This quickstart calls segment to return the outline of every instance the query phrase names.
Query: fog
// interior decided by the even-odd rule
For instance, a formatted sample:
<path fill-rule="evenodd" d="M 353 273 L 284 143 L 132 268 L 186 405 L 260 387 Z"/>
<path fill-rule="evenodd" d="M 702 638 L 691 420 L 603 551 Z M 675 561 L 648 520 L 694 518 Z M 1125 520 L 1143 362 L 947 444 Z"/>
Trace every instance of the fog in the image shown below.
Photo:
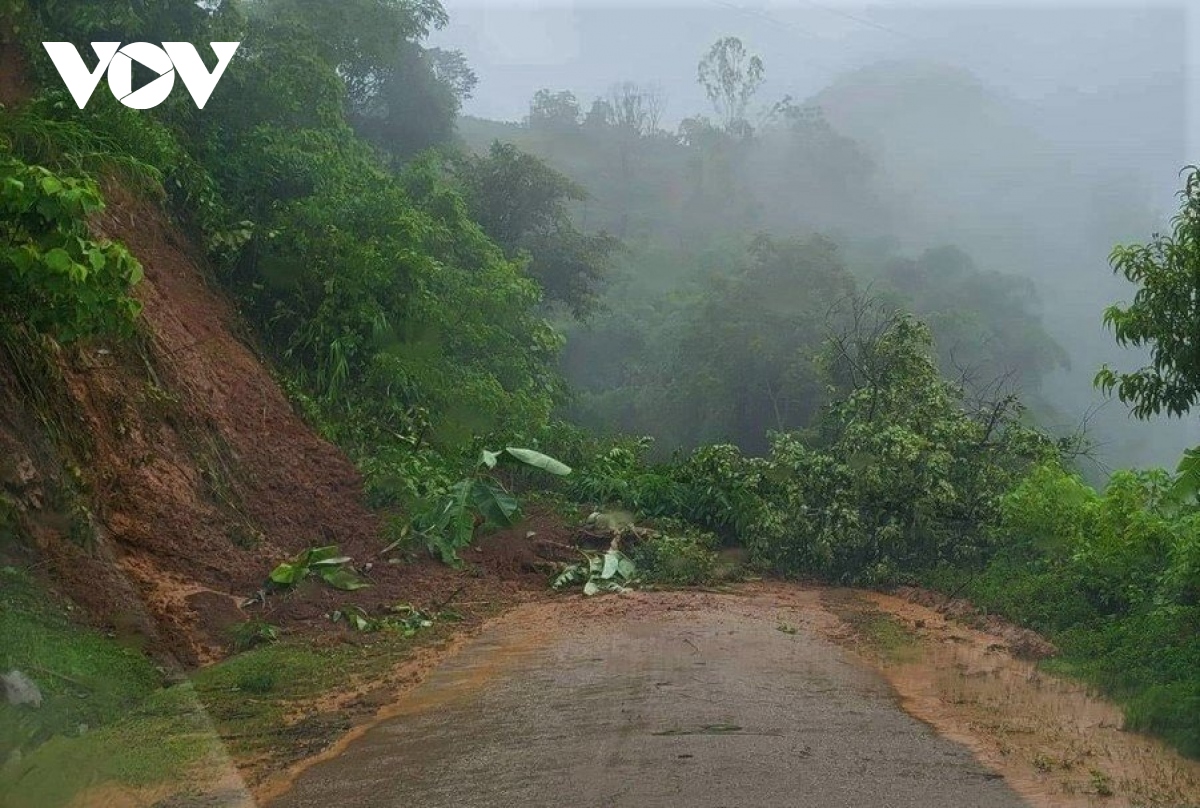
<path fill-rule="evenodd" d="M 660 126 L 671 132 L 687 117 L 713 113 L 697 77 L 697 62 L 716 38 L 736 35 L 765 65 L 764 79 L 749 108 L 751 120 L 784 97 L 820 109 L 834 133 L 849 140 L 865 170 L 822 181 L 814 170 L 794 175 L 794 155 L 762 129 L 762 146 L 741 168 L 755 211 L 738 219 L 745 227 L 798 235 L 821 231 L 836 239 L 851 259 L 886 244 L 891 254 L 912 256 L 946 244 L 963 249 L 977 269 L 1030 279 L 1045 330 L 1066 352 L 1066 362 L 1055 356 L 1040 373 L 1040 419 L 1061 431 L 1087 421 L 1101 466 L 1174 463 L 1183 448 L 1200 443 L 1200 420 L 1135 422 L 1120 401 L 1106 401 L 1090 383 L 1103 362 L 1129 370 L 1141 357 L 1119 349 L 1100 322 L 1104 306 L 1131 297 L 1131 286 L 1112 276 L 1106 258 L 1115 243 L 1147 239 L 1170 220 L 1180 182 L 1178 171 L 1200 154 L 1195 98 L 1199 15 L 1182 5 L 1146 7 L 1067 4 L 907 6 L 890 2 L 863 8 L 828 0 L 763 3 L 707 2 L 655 4 L 470 3 L 446 2 L 451 21 L 431 42 L 463 53 L 480 79 L 462 111 L 465 119 L 522 122 L 537 90 L 572 91 L 583 112 L 620 80 L 658 89 L 666 102 Z M 578 175 L 566 145 L 521 143 L 582 184 L 597 198 L 588 227 L 627 221 L 628 210 L 606 218 L 603 207 L 617 198 Z M 658 272 L 634 252 L 624 270 L 630 276 Z M 500 130 L 476 131 L 476 149 Z M 472 127 L 459 125 L 469 142 Z"/>

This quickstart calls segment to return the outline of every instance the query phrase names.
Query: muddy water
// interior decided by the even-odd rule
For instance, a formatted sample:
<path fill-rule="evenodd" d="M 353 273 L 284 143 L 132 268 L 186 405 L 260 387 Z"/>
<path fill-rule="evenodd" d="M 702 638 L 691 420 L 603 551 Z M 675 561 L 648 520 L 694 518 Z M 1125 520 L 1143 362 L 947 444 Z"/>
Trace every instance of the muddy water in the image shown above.
<path fill-rule="evenodd" d="M 838 622 L 812 597 L 757 595 L 643 595 L 521 607 L 500 620 L 441 667 L 391 711 L 390 717 L 361 735 L 339 755 L 305 769 L 271 808 L 345 807 L 354 808 L 470 808 L 474 806 L 694 806 L 698 808 L 839 807 L 1008 808 L 1027 804 L 964 746 L 944 738 L 898 708 L 890 685 L 837 643 Z"/>

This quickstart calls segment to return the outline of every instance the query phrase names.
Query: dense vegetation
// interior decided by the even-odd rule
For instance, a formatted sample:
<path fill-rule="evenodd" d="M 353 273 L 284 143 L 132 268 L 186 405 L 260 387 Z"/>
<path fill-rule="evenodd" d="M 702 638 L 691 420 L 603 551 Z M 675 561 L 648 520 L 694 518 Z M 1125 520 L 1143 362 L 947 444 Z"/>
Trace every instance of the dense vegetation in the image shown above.
<path fill-rule="evenodd" d="M 572 93 L 541 91 L 531 102 L 529 118 L 522 126 L 465 118 L 459 128 L 467 146 L 484 153 L 495 139 L 533 152 L 586 187 L 590 197 L 575 203 L 577 218 L 593 230 L 619 235 L 625 248 L 614 257 L 611 279 L 591 316 L 559 322 L 568 338 L 561 367 L 574 392 L 568 412 L 572 420 L 595 430 L 653 435 L 661 452 L 728 440 L 757 453 L 766 449 L 765 430 L 805 428 L 822 400 L 813 361 L 828 333 L 830 310 L 859 291 L 921 316 L 933 331 L 940 368 L 951 377 L 967 376 L 982 385 L 1003 378 L 1038 414 L 1055 414 L 1041 390 L 1044 377 L 1067 364 L 1065 351 L 1046 333 L 1033 284 L 1016 273 L 982 270 L 964 250 L 949 244 L 913 251 L 877 234 L 903 207 L 878 195 L 874 167 L 860 146 L 831 127 L 818 108 L 778 100 L 755 122 L 739 96 L 758 87 L 733 70 L 728 88 L 711 87 L 715 110 L 741 109 L 733 120 L 690 117 L 674 133 L 659 129 L 654 88 L 621 83 L 584 114 Z"/>
<path fill-rule="evenodd" d="M 122 246 L 94 238 L 88 224 L 109 181 L 155 194 L 203 249 L 307 416 L 363 468 L 373 504 L 399 515 L 402 532 L 437 533 L 447 561 L 473 536 L 474 513 L 516 513 L 485 479 L 498 454 L 479 450 L 519 442 L 551 451 L 576 469 L 555 490 L 575 503 L 626 508 L 642 517 L 677 520 L 747 549 L 754 565 L 774 573 L 872 585 L 924 583 L 968 593 L 982 605 L 1049 634 L 1064 648 L 1064 662 L 1126 701 L 1130 721 L 1200 755 L 1200 463 L 1192 453 L 1179 473 L 1118 471 L 1101 493 L 1082 482 L 1073 465 L 1082 441 L 1039 430 L 1040 382 L 1065 359 L 1042 325 L 1033 288 L 1010 275 L 982 270 L 961 248 L 935 244 L 914 253 L 854 233 L 855 216 L 888 216 L 888 205 L 871 192 L 869 159 L 815 110 L 782 98 L 754 122 L 749 109 L 765 67 L 735 39 L 720 40 L 702 59 L 698 72 L 719 120 L 690 116 L 673 133 L 663 130 L 661 98 L 651 89 L 623 83 L 584 112 L 570 92 L 539 92 L 520 126 L 465 120 L 455 141 L 457 107 L 476 81 L 461 55 L 427 47 L 424 38 L 447 19 L 437 0 L 247 0 L 214 4 L 62 2 L 6 5 L 41 91 L 18 109 L 0 109 L 0 235 L 0 335 L 58 342 L 127 335 L 137 326 L 139 266 Z M 1153 364 L 1130 375 L 1104 370 L 1098 379 L 1143 415 L 1186 413 L 1197 401 L 1200 174 L 1190 173 L 1173 234 L 1113 252 L 1114 267 L 1140 288 L 1133 305 L 1108 312 L 1117 340 L 1151 347 Z M 151 112 L 128 111 L 102 90 L 82 112 L 62 89 L 38 44 L 49 33 L 80 45 L 95 40 L 241 40 L 243 49 L 201 115 L 181 93 Z M 665 580 L 700 580 L 708 558 L 693 540 L 642 549 L 642 562 Z"/>

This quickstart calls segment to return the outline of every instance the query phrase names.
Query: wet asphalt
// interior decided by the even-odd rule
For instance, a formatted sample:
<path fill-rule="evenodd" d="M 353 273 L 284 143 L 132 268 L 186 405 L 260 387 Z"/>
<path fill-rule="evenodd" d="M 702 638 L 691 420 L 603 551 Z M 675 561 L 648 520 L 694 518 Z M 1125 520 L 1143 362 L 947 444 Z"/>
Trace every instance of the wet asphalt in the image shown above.
<path fill-rule="evenodd" d="M 663 808 L 1018 808 L 1026 805 L 1002 780 L 976 762 L 966 747 L 942 738 L 900 709 L 884 681 L 847 652 L 808 631 L 773 604 L 741 599 L 719 609 L 631 611 L 604 619 L 538 625 L 539 613 L 496 625 L 439 668 L 405 699 L 399 714 L 373 727 L 335 758 L 308 768 L 270 808 L 481 808 L 485 806 Z"/>

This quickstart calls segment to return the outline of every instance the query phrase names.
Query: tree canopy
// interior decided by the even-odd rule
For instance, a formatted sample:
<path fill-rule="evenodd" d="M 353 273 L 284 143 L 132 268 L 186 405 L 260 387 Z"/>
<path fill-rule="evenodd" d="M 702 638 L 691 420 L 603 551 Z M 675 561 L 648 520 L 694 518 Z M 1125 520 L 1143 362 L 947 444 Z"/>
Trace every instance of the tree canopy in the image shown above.
<path fill-rule="evenodd" d="M 1116 304 L 1105 310 L 1104 321 L 1113 331 L 1118 344 L 1150 349 L 1150 364 L 1132 372 L 1117 372 L 1106 366 L 1097 375 L 1097 382 L 1106 392 L 1115 390 L 1121 401 L 1130 405 L 1135 416 L 1145 418 L 1160 413 L 1181 417 L 1200 401 L 1200 169 L 1192 167 L 1187 172 L 1179 211 L 1173 219 L 1170 233 L 1156 235 L 1148 244 L 1120 245 L 1113 250 L 1111 261 L 1114 270 L 1139 287 L 1131 304 Z"/>

